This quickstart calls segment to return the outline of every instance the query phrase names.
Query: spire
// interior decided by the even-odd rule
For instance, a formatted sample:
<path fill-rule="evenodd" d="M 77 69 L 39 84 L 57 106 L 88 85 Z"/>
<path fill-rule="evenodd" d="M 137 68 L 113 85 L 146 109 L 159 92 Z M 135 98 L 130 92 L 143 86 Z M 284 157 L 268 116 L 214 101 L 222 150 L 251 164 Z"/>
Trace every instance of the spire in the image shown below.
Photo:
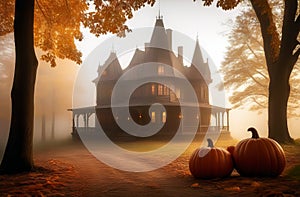
<path fill-rule="evenodd" d="M 163 17 L 160 12 L 160 1 L 158 1 L 159 5 L 158 15 L 157 19 L 162 19 Z"/>
<path fill-rule="evenodd" d="M 168 49 L 169 45 L 167 36 L 166 31 L 164 27 L 163 21 L 162 18 L 157 18 L 156 21 L 155 25 L 150 42 L 151 47 L 156 47 L 166 49 Z"/>
<path fill-rule="evenodd" d="M 114 46 L 114 43 L 112 43 L 111 53 L 116 53 Z"/>
<path fill-rule="evenodd" d="M 197 68 L 198 69 L 200 70 L 202 76 L 206 82 L 208 84 L 212 82 L 211 75 L 208 63 L 208 61 L 206 62 L 204 62 L 203 56 L 200 48 L 198 36 L 198 34 L 197 32 L 196 43 L 195 48 L 192 60 L 191 68 L 192 70 Z"/>
<path fill-rule="evenodd" d="M 196 65 L 203 64 L 204 62 L 202 54 L 199 43 L 198 37 L 198 33 L 197 32 L 196 43 L 196 44 L 193 56 L 192 63 L 192 64 Z"/>

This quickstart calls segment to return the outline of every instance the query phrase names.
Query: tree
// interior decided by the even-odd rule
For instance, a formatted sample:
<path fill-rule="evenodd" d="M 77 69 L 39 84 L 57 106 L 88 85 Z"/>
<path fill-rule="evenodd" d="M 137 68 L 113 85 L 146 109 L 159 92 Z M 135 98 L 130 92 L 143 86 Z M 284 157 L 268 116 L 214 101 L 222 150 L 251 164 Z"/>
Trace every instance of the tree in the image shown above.
<path fill-rule="evenodd" d="M 262 37 L 260 31 L 260 25 L 255 15 L 254 10 L 250 8 L 248 4 L 236 19 L 235 24 L 228 36 L 230 45 L 227 50 L 222 66 L 220 70 L 224 77 L 224 86 L 228 89 L 235 90 L 230 98 L 230 102 L 233 104 L 233 108 L 249 106 L 250 110 L 256 110 L 260 112 L 268 107 L 268 89 L 269 77 L 265 57 Z M 300 115 L 297 107 L 300 105 L 300 83 L 299 74 L 300 62 L 298 61 L 295 66 L 290 78 L 291 90 L 288 105 L 288 117 L 299 117 Z M 276 9 L 274 16 L 276 24 L 279 28 L 279 32 L 282 25 L 280 19 L 283 15 L 283 5 L 276 1 L 271 1 L 273 9 Z"/>
<path fill-rule="evenodd" d="M 0 168 L 2 173 L 14 173 L 26 171 L 30 171 L 34 166 L 32 153 L 33 131 L 34 107 L 34 94 L 36 75 L 38 64 L 34 47 L 38 47 L 46 52 L 40 58 L 50 63 L 52 67 L 56 65 L 56 58 L 67 58 L 79 63 L 81 62 L 81 53 L 76 49 L 75 40 L 82 40 L 81 25 L 91 30 L 89 31 L 97 36 L 110 32 L 124 35 L 125 31 L 129 30 L 125 23 L 127 19 L 132 17 L 132 11 L 140 8 L 146 4 L 154 4 L 155 0 L 127 0 L 123 1 L 113 0 L 100 1 L 72 0 L 74 1 L 62 0 L 47 1 L 45 0 L 9 0 L 0 2 L 0 36 L 14 31 L 15 49 L 16 55 L 14 79 L 11 92 L 12 108 L 11 123 L 8 141 Z"/>
<path fill-rule="evenodd" d="M 294 140 L 290 137 L 287 124 L 287 105 L 290 92 L 290 86 L 289 81 L 291 73 L 298 59 L 300 52 L 299 41 L 297 40 L 300 29 L 300 16 L 297 10 L 299 9 L 298 0 L 284 0 L 284 13 L 282 21 L 281 37 L 278 31 L 270 3 L 266 0 L 250 0 L 253 9 L 260 24 L 261 33 L 263 40 L 263 45 L 265 56 L 268 73 L 270 79 L 268 87 L 268 127 L 269 137 L 272 138 L 281 143 L 290 143 Z M 235 8 L 243 0 L 217 0 L 217 7 L 221 7 L 222 9 L 227 10 Z M 204 0 L 204 6 L 210 6 L 214 0 Z"/>

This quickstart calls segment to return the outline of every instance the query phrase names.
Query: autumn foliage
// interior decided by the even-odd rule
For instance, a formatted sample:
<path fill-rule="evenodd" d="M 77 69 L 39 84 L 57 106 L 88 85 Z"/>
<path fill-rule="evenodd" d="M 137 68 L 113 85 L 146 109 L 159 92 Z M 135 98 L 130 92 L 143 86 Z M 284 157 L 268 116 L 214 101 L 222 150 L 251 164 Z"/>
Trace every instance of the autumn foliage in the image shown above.
<path fill-rule="evenodd" d="M 55 0 L 51 1 L 45 0 L 35 0 L 34 27 L 34 45 L 44 51 L 41 57 L 42 60 L 51 63 L 51 67 L 56 65 L 56 58 L 64 59 L 65 58 L 72 60 L 79 64 L 81 63 L 81 52 L 77 49 L 75 44 L 76 40 L 81 41 L 84 37 L 82 33 L 82 28 L 88 28 L 91 32 L 97 36 L 108 33 L 115 33 L 121 36 L 130 29 L 125 23 L 127 20 L 133 17 L 133 11 L 145 6 L 145 4 L 154 4 L 155 0 L 141 0 L 135 1 L 131 0 L 121 1 L 111 0 L 107 1 L 95 0 L 97 1 L 74 0 L 70 1 L 60 0 Z M 15 4 L 15 0 L 8 0 L 0 3 L 0 36 L 8 33 L 13 32 L 14 8 Z"/>

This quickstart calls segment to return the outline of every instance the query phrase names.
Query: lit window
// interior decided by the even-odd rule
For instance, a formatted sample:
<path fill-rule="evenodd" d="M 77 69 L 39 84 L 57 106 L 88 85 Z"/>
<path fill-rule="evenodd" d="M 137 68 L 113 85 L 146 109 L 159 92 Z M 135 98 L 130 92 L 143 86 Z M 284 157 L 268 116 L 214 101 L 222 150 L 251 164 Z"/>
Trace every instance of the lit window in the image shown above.
<path fill-rule="evenodd" d="M 166 86 L 164 86 L 164 95 L 169 95 L 169 88 Z"/>
<path fill-rule="evenodd" d="M 183 118 L 183 117 L 182 113 L 180 112 L 178 116 L 180 120 L 181 119 Z"/>
<path fill-rule="evenodd" d="M 151 89 L 152 95 L 155 95 L 155 84 L 152 84 Z"/>
<path fill-rule="evenodd" d="M 159 84 L 158 87 L 158 95 L 163 95 L 163 85 Z"/>
<path fill-rule="evenodd" d="M 165 70 L 164 71 L 164 66 L 163 65 L 159 65 L 158 68 L 158 75 L 163 75 Z"/>
<path fill-rule="evenodd" d="M 166 121 L 166 112 L 164 112 L 166 111 L 162 112 L 162 122 L 165 123 Z"/>
<path fill-rule="evenodd" d="M 155 112 L 151 112 L 151 122 L 154 123 L 155 123 L 156 112 L 155 114 Z"/>
<path fill-rule="evenodd" d="M 181 94 L 180 89 L 176 89 L 175 91 L 177 91 L 175 93 L 177 98 L 180 98 L 181 96 Z"/>

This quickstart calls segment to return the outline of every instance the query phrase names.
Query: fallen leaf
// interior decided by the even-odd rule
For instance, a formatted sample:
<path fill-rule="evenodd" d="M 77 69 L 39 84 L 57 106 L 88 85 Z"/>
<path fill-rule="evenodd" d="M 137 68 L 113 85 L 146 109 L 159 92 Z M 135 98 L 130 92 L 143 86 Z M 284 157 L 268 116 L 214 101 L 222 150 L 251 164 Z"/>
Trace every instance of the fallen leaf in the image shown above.
<path fill-rule="evenodd" d="M 253 181 L 251 184 L 252 187 L 260 187 L 261 185 L 262 184 L 256 181 Z"/>
<path fill-rule="evenodd" d="M 190 186 L 193 188 L 199 188 L 200 186 L 200 184 L 199 183 L 195 183 Z"/>
<path fill-rule="evenodd" d="M 240 187 L 236 186 L 232 187 L 224 188 L 225 191 L 229 191 L 240 192 Z"/>

